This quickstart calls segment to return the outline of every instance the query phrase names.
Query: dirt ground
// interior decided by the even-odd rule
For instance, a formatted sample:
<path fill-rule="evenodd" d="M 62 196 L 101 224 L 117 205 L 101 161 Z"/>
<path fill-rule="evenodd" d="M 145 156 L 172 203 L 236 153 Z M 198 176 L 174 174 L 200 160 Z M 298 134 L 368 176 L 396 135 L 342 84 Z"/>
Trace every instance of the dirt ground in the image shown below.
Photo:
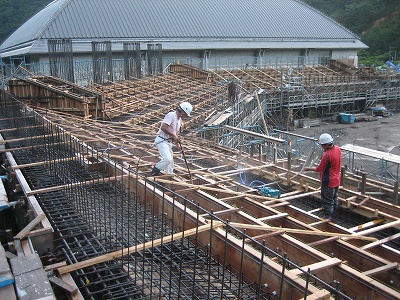
<path fill-rule="evenodd" d="M 387 117 L 379 117 L 374 121 L 369 121 L 355 122 L 351 124 L 343 124 L 336 122 L 322 123 L 321 126 L 317 126 L 308 128 L 297 128 L 292 132 L 298 134 L 306 136 L 318 138 L 324 132 L 331 134 L 334 139 L 334 143 L 339 146 L 342 146 L 346 144 L 351 144 L 397 155 L 400 155 L 400 112 Z"/>

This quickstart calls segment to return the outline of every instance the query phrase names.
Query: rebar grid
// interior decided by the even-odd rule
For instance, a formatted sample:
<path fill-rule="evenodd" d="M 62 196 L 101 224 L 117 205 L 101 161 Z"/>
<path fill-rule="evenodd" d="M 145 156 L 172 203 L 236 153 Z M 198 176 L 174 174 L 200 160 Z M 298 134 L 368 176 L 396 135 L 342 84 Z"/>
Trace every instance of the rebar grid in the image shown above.
<path fill-rule="evenodd" d="M 26 116 L 19 119 L 11 118 L 14 127 L 23 129 L 4 134 L 8 140 L 29 136 L 33 138 L 12 141 L 8 145 L 13 148 L 30 147 L 14 151 L 17 163 L 21 165 L 40 161 L 45 163 L 38 166 L 23 167 L 23 172 L 32 190 L 68 184 L 72 185 L 52 192 L 42 193 L 36 195 L 55 231 L 56 240 L 53 251 L 49 251 L 43 258 L 46 263 L 65 260 L 71 264 L 127 247 L 173 234 L 177 230 L 172 227 L 173 220 L 147 204 L 119 180 L 107 180 L 111 175 L 104 169 L 89 171 L 85 164 L 88 157 L 83 157 L 77 154 L 88 153 L 88 149 L 82 150 L 76 141 L 66 137 L 62 131 L 47 122 L 38 123 L 34 111 L 22 111 Z M 110 261 L 74 271 L 72 275 L 85 299 L 157 299 L 161 297 L 185 299 L 213 299 L 217 298 L 232 299 L 267 299 L 268 293 L 260 290 L 254 283 L 244 284 L 243 274 L 226 264 L 220 264 L 198 244 L 184 238 L 172 243 L 168 243 L 115 260 Z M 14 108 L 14 114 L 22 113 L 20 108 Z M 96 161 L 97 157 L 92 156 L 89 160 Z M 133 178 L 132 174 L 128 174 L 126 178 Z"/>
<path fill-rule="evenodd" d="M 125 247 L 167 236 L 178 231 L 184 231 L 185 221 L 181 222 L 164 213 L 163 209 L 147 203 L 143 198 L 156 196 L 155 189 L 160 190 L 164 197 L 171 194 L 176 202 L 200 214 L 209 213 L 212 220 L 222 221 L 213 214 L 202 209 L 187 199 L 153 182 L 134 174 L 121 166 L 99 163 L 98 151 L 94 151 L 66 134 L 58 127 L 53 125 L 31 111 L 23 110 L 17 104 L 18 108 L 7 109 L 7 116 L 10 111 L 25 114 L 26 118 L 10 118 L 13 127 L 25 130 L 29 125 L 38 129 L 30 132 L 32 138 L 15 140 L 8 145 L 12 147 L 29 147 L 13 151 L 19 164 L 42 161 L 39 166 L 22 168 L 24 173 L 28 178 L 32 189 L 69 184 L 53 192 L 37 194 L 38 198 L 55 229 L 56 235 L 55 252 L 48 255 L 58 261 L 65 260 L 71 264 L 109 253 L 116 249 L 121 251 L 121 257 L 71 272 L 85 298 L 90 299 L 158 299 L 164 297 L 170 299 L 282 299 L 282 289 L 279 294 L 263 286 L 263 282 L 259 280 L 257 284 L 246 278 L 243 272 L 243 257 L 247 256 L 258 262 L 259 269 L 253 271 L 259 273 L 260 279 L 268 272 L 281 279 L 281 285 L 289 283 L 284 276 L 284 270 L 289 265 L 298 268 L 284 256 L 280 255 L 254 240 L 245 233 L 225 224 L 244 244 L 236 250 L 243 255 L 239 269 L 233 268 L 226 259 L 226 250 L 220 258 L 213 253 L 213 240 L 210 232 L 209 243 L 201 244 L 197 237 L 183 238 L 172 243 L 167 243 L 127 255 L 123 254 Z M 265 252 L 265 256 L 278 257 L 282 262 L 282 272 L 270 269 L 261 262 Z M 261 259 L 253 257 L 244 250 L 245 245 L 244 240 L 250 240 L 262 254 Z M 145 195 L 139 196 L 138 192 L 130 187 L 129 181 L 137 181 L 145 180 Z M 307 279 L 330 289 L 334 288 L 312 275 L 307 273 Z M 124 176 L 118 176 L 113 172 L 122 167 Z M 14 131 L 8 134 L 9 140 L 16 137 Z M 334 292 L 346 299 L 351 299 L 339 291 Z M 96 162 L 96 166 L 92 166 L 87 162 Z M 299 285 L 291 288 L 300 289 Z M 185 212 L 184 219 L 189 218 Z M 307 289 L 301 292 L 307 294 Z"/>

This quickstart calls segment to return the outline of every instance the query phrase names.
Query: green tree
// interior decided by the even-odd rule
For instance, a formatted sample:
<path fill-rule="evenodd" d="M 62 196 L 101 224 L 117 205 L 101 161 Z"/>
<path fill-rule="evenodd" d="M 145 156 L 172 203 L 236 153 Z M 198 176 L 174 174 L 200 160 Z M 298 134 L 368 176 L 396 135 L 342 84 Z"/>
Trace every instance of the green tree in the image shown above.
<path fill-rule="evenodd" d="M 0 0 L 0 7 L 2 8 L 0 11 L 0 43 L 2 42 L 10 35 L 20 26 L 32 16 L 36 13 L 42 9 L 52 1 L 50 0 Z"/>

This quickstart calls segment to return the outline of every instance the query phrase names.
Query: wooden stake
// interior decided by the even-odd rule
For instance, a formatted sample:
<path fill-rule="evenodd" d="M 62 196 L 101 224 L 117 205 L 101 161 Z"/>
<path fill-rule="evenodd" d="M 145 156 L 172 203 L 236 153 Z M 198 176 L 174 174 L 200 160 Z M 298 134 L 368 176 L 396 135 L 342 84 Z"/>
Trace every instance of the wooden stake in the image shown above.
<path fill-rule="evenodd" d="M 45 215 L 43 214 L 39 214 L 35 219 L 31 221 L 28 225 L 15 236 L 14 239 L 18 239 L 19 240 L 24 238 L 33 228 L 45 218 Z"/>

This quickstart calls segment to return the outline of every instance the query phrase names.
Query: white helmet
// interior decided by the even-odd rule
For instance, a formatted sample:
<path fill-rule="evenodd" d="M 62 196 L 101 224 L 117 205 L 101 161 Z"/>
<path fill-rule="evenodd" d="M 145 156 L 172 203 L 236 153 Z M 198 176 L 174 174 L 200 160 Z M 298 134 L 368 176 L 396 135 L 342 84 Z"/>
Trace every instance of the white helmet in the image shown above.
<path fill-rule="evenodd" d="M 180 107 L 189 117 L 192 111 L 192 105 L 188 102 L 182 102 L 180 105 Z"/>
<path fill-rule="evenodd" d="M 319 143 L 322 145 L 327 144 L 331 144 L 333 143 L 333 139 L 331 135 L 327 133 L 323 133 L 323 135 L 322 133 L 319 139 Z"/>

